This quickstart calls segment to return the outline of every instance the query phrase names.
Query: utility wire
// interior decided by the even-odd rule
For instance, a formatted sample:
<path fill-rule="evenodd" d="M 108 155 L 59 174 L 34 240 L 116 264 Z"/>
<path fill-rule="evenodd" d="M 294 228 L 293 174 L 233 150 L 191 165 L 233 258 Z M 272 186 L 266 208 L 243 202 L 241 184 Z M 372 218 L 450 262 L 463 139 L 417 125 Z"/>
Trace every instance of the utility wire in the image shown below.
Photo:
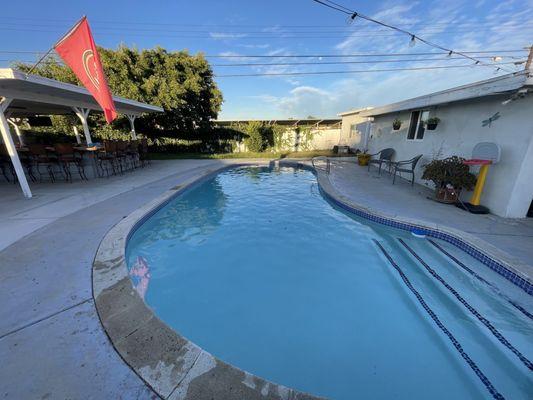
<path fill-rule="evenodd" d="M 486 64 L 479 60 L 463 52 L 458 52 L 427 40 L 405 29 L 394 26 L 365 15 L 344 6 L 331 0 L 311 0 L 317 3 L 340 12 L 348 15 L 353 20 L 356 18 L 360 18 L 379 25 L 410 36 L 413 43 L 416 39 L 429 46 L 448 52 L 449 55 L 456 54 L 462 56 L 475 62 L 476 65 L 488 66 L 493 68 L 494 66 L 490 64 Z M 506 71 L 510 73 L 514 71 Z"/>
<path fill-rule="evenodd" d="M 411 56 L 446 55 L 450 53 L 446 52 L 417 52 L 415 53 L 368 53 L 346 54 L 311 54 L 305 55 L 301 54 L 289 55 L 243 55 L 233 54 L 225 55 L 221 54 L 215 55 L 203 55 L 207 58 L 321 58 L 339 58 L 362 57 L 384 57 L 407 56 Z M 505 54 L 523 52 L 529 51 L 529 48 L 524 48 L 522 49 L 511 49 L 467 51 L 462 51 L 462 53 L 469 54 L 492 54 L 496 56 L 500 54 Z M 46 51 L 28 50 L 0 50 L 0 54 L 44 54 Z"/>
<path fill-rule="evenodd" d="M 351 64 L 362 64 L 385 63 L 415 62 L 435 61 L 464 60 L 464 58 L 458 57 L 453 57 L 449 58 L 426 58 L 410 59 L 376 60 L 354 61 L 341 61 L 319 62 L 292 62 L 270 63 L 245 63 L 223 64 L 211 64 L 212 67 L 237 67 L 260 66 L 284 66 L 307 65 L 328 65 Z M 516 65 L 525 63 L 526 59 L 520 59 L 511 63 Z M 483 59 L 489 59 L 494 58 L 489 56 L 477 57 Z M 501 63 L 496 65 L 505 64 L 510 64 L 511 62 L 506 63 Z"/>
<path fill-rule="evenodd" d="M 215 77 L 250 77 L 273 76 L 290 76 L 313 75 L 324 75 L 341 74 L 364 73 L 390 72 L 399 71 L 410 71 L 433 70 L 445 69 L 464 68 L 474 68 L 482 65 L 476 64 L 463 64 L 465 65 L 441 66 L 415 67 L 385 69 L 361 70 L 328 71 L 308 72 L 292 72 L 270 73 L 261 73 L 239 74 L 216 74 Z"/>
<path fill-rule="evenodd" d="M 136 25 L 159 26 L 206 27 L 221 27 L 236 28 L 240 27 L 289 28 L 315 28 L 319 27 L 324 28 L 339 28 L 339 25 L 285 25 L 269 24 L 265 25 L 259 24 L 222 24 L 192 23 L 179 23 L 171 22 L 167 23 L 163 22 L 154 22 L 122 20 L 107 20 L 91 19 L 91 25 L 103 25 L 110 24 L 114 26 L 119 24 L 129 26 Z M 434 26 L 441 25 L 480 26 L 491 26 L 498 27 L 503 24 L 515 22 L 514 20 L 502 21 L 495 22 L 473 21 L 463 22 L 455 20 L 440 20 L 442 21 L 423 22 L 400 24 L 400 26 Z M 59 22 L 71 23 L 72 19 L 37 18 L 1 15 L 0 20 L 3 20 L 2 25 L 9 24 L 17 24 L 11 21 L 26 21 L 49 22 L 55 24 Z"/>

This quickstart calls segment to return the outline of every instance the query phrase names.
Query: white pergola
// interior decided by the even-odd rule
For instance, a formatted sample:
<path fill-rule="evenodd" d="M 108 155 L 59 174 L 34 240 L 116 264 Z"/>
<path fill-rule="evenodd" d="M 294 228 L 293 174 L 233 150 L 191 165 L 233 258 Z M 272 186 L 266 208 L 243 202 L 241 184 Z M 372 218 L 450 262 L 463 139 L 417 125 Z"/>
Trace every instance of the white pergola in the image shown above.
<path fill-rule="evenodd" d="M 31 198 L 32 194 L 12 138 L 9 125 L 13 126 L 20 144 L 24 143 L 19 126 L 22 118 L 39 115 L 61 115 L 76 114 L 82 123 L 86 143 L 92 143 L 91 135 L 88 127 L 87 118 L 90 112 L 102 112 L 101 108 L 91 95 L 85 88 L 34 75 L 30 75 L 10 68 L 0 68 L 0 130 L 19 182 L 25 197 Z M 163 108 L 119 97 L 113 96 L 114 101 L 117 112 L 126 115 L 130 122 L 132 139 L 136 139 L 136 133 L 134 124 L 135 118 L 145 113 L 158 112 L 163 112 Z M 77 141 L 81 142 L 77 128 L 73 128 Z"/>

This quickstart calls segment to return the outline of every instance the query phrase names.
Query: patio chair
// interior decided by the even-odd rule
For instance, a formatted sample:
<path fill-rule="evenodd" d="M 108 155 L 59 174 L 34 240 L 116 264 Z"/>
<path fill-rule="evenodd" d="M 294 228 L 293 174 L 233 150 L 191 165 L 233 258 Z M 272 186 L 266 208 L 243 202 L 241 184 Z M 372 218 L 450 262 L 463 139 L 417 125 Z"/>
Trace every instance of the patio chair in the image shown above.
<path fill-rule="evenodd" d="M 130 140 L 129 142 L 128 140 L 126 154 L 130 159 L 133 168 L 137 168 L 140 166 L 139 149 L 139 141 L 137 140 Z"/>
<path fill-rule="evenodd" d="M 62 168 L 65 174 L 66 180 L 72 182 L 72 175 L 70 169 L 70 165 L 72 164 L 76 166 L 81 179 L 84 180 L 88 180 L 85 174 L 84 168 L 82 162 L 82 156 L 74 150 L 73 144 L 67 143 L 55 143 L 54 146 L 55 152 L 58 158 L 58 161 Z"/>
<path fill-rule="evenodd" d="M 12 164 L 7 150 L 3 144 L 0 144 L 0 171 L 4 177 L 7 181 L 7 182 L 11 182 L 11 180 L 7 173 L 8 169 L 11 174 L 11 175 L 15 177 L 13 170 Z"/>
<path fill-rule="evenodd" d="M 379 156 L 379 158 L 372 159 L 372 157 L 369 161 L 368 166 L 368 170 L 370 170 L 370 166 L 373 164 L 377 164 L 378 166 L 378 174 L 381 174 L 381 170 L 384 163 L 385 164 L 389 166 L 389 173 L 390 171 L 391 160 L 396 151 L 392 148 L 386 148 L 374 154 L 371 154 L 371 157 L 380 155 Z"/>
<path fill-rule="evenodd" d="M 128 153 L 127 155 L 128 146 L 127 142 L 122 140 L 119 140 L 115 142 L 116 146 L 116 152 L 115 154 L 117 159 L 121 174 L 126 170 L 129 169 L 128 164 L 127 166 L 128 160 Z"/>
<path fill-rule="evenodd" d="M 45 168 L 51 182 L 55 182 L 54 167 L 59 165 L 57 156 L 50 153 L 47 148 L 49 146 L 42 144 L 28 144 L 29 156 L 29 174 L 33 181 L 34 177 L 33 174 L 34 166 L 37 171 L 39 175 L 39 181 L 42 182 L 43 174 L 41 167 Z"/>
<path fill-rule="evenodd" d="M 406 173 L 411 174 L 411 184 L 413 187 L 415 176 L 414 171 L 417 164 L 423 155 L 419 154 L 411 159 L 402 161 L 395 162 L 391 164 L 393 171 L 393 183 L 394 185 L 397 173 L 401 176 L 402 172 Z"/>
<path fill-rule="evenodd" d="M 139 148 L 138 146 L 139 152 L 139 158 L 141 163 L 141 167 L 145 168 L 145 165 L 150 165 L 150 160 L 148 156 L 148 142 L 146 138 L 144 138 L 140 140 Z"/>
<path fill-rule="evenodd" d="M 103 140 L 104 148 L 97 153 L 97 160 L 103 175 L 104 170 L 108 178 L 110 175 L 108 166 L 110 166 L 112 171 L 112 175 L 116 175 L 117 170 L 116 143 L 110 140 Z"/>

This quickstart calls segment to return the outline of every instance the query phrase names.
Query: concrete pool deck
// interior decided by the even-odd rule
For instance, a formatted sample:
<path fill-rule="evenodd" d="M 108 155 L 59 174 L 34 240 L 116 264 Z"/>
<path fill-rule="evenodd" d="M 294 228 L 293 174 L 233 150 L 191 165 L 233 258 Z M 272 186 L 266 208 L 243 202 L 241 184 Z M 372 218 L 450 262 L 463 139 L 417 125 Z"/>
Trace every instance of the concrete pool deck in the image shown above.
<path fill-rule="evenodd" d="M 1 216 L 10 220 L 10 225 L 0 225 L 0 237 L 10 236 L 11 243 L 0 253 L 0 358 L 0 397 L 8 399 L 30 398 L 95 398 L 153 399 L 159 397 L 123 361 L 110 343 L 97 315 L 92 294 L 91 267 L 100 242 L 109 230 L 128 215 L 172 188 L 187 183 L 223 166 L 241 162 L 237 160 L 177 160 L 157 163 L 147 168 L 117 178 L 93 180 L 81 187 L 76 184 L 34 185 L 36 199 L 24 201 L 17 186 L 0 186 Z M 390 214 L 425 212 L 428 219 L 437 214 L 443 223 L 451 221 L 447 213 L 458 213 L 454 218 L 459 222 L 468 213 L 427 200 L 422 186 L 413 188 L 403 183 L 392 187 L 386 175 L 376 179 L 376 174 L 353 164 L 336 163 L 329 178 L 337 190 L 356 202 L 385 210 Z M 507 220 L 492 216 L 475 216 L 461 225 L 466 230 L 495 245 L 504 253 L 517 248 L 521 251 L 515 257 L 519 264 L 533 252 L 533 224 L 528 220 Z M 225 366 L 213 371 L 207 386 L 216 387 L 228 372 Z M 261 389 L 256 379 L 245 375 L 248 384 Z M 203 369 L 202 361 L 211 362 L 208 356 L 202 356 L 198 368 Z M 235 392 L 236 398 L 243 398 L 243 393 Z M 18 220 L 24 228 L 17 232 Z M 89 197 L 87 190 L 99 195 Z M 413 218 L 421 215 L 406 214 Z M 31 222 L 25 225 L 24 217 Z"/>

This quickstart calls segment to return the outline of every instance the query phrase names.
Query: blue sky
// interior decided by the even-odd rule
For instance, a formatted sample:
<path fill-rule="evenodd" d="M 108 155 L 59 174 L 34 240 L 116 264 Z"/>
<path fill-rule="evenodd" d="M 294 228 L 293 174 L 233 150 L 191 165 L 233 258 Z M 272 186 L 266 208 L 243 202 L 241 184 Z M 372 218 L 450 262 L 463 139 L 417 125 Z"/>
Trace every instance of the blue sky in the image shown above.
<path fill-rule="evenodd" d="M 340 55 L 378 53 L 411 53 L 436 51 L 420 42 L 409 48 L 409 38 L 358 19 L 352 24 L 346 23 L 346 16 L 307 0 L 293 0 L 159 1 L 108 1 L 94 0 L 90 2 L 26 0 L 23 6 L 16 2 L 4 2 L 0 19 L 0 66 L 8 66 L 13 59 L 36 60 L 32 53 L 8 53 L 8 51 L 45 51 L 83 14 L 87 15 L 98 45 L 115 48 L 121 43 L 140 48 L 150 48 L 158 45 L 170 50 L 188 49 L 191 53 L 202 52 L 209 56 L 248 55 L 289 56 L 311 54 Z M 314 116 L 329 117 L 353 108 L 383 104 L 426 93 L 495 76 L 494 68 L 477 67 L 473 68 L 299 76 L 253 77 L 216 77 L 225 99 L 220 119 L 252 118 L 267 119 Z M 488 0 L 408 1 L 399 0 L 373 1 L 337 0 L 343 4 L 364 14 L 407 29 L 448 48 L 467 51 L 521 49 L 533 43 L 533 0 Z M 398 56 L 385 58 L 389 60 L 411 60 L 390 63 L 315 65 L 322 62 L 341 61 L 374 61 L 384 59 L 377 57 L 342 58 L 209 58 L 211 64 L 310 62 L 314 65 L 277 65 L 242 67 L 214 66 L 215 74 L 272 73 L 365 70 L 467 64 L 471 62 L 442 56 Z M 494 54 L 502 57 L 501 62 L 511 63 L 525 58 L 526 52 Z M 505 63 L 505 70 L 514 71 L 523 67 Z M 411 61 L 438 57 L 442 60 Z"/>

